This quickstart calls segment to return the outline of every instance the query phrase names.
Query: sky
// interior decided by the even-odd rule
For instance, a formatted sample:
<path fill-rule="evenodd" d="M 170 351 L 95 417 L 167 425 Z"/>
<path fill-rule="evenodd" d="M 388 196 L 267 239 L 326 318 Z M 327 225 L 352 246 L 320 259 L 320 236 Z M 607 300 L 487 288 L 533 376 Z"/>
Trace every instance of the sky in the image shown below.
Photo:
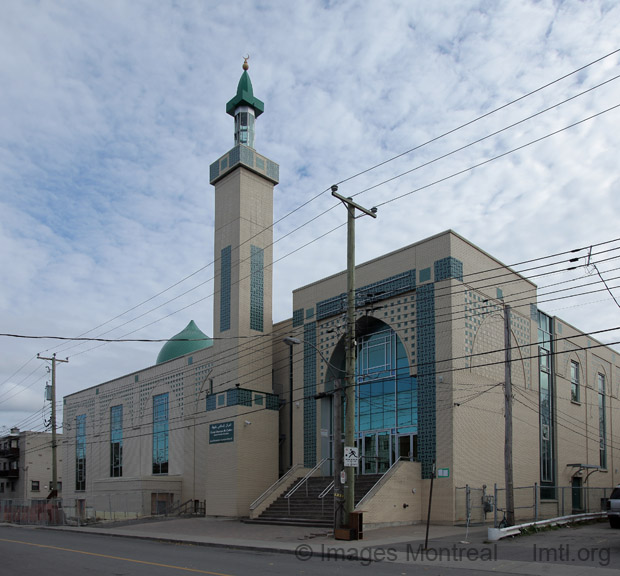
<path fill-rule="evenodd" d="M 0 23 L 0 221 L 0 428 L 45 429 L 50 403 L 43 399 L 50 363 L 36 356 L 70 359 L 57 365 L 57 398 L 154 364 L 162 342 L 77 342 L 33 337 L 167 339 L 182 330 L 192 318 L 203 331 L 212 335 L 214 190 L 209 183 L 209 165 L 233 147 L 233 119 L 225 113 L 226 102 L 234 96 L 246 54 L 255 94 L 266 106 L 256 125 L 256 150 L 280 165 L 280 182 L 274 192 L 274 322 L 292 317 L 292 290 L 346 268 L 346 210 L 328 193 L 331 184 L 366 207 L 378 206 L 378 217 L 357 220 L 357 261 L 362 263 L 450 228 L 517 271 L 526 261 L 593 246 L 589 262 L 581 258 L 572 271 L 543 276 L 522 272 L 539 286 L 539 307 L 607 343 L 620 341 L 620 297 L 620 177 L 618 169 L 620 106 L 620 4 L 615 0 L 511 0 L 255 1 L 26 0 L 2 3 Z"/>

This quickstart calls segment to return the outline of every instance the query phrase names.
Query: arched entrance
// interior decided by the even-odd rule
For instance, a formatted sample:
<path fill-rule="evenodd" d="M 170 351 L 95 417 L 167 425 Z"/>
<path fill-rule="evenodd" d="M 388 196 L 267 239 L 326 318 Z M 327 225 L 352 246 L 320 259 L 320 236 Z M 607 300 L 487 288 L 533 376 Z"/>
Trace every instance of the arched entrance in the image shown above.
<path fill-rule="evenodd" d="M 357 348 L 356 367 L 356 403 L 355 410 L 356 432 L 356 444 L 359 448 L 361 457 L 358 472 L 364 474 L 383 473 L 399 459 L 418 460 L 418 405 L 417 380 L 410 372 L 410 365 L 405 347 L 395 331 L 382 321 L 367 316 L 357 321 L 356 329 Z M 332 397 L 325 397 L 322 406 L 322 457 L 333 456 L 332 418 Z M 344 337 L 335 347 L 330 362 L 326 390 L 334 390 L 334 380 L 344 378 L 345 360 Z M 330 434 L 323 434 L 328 429 Z"/>

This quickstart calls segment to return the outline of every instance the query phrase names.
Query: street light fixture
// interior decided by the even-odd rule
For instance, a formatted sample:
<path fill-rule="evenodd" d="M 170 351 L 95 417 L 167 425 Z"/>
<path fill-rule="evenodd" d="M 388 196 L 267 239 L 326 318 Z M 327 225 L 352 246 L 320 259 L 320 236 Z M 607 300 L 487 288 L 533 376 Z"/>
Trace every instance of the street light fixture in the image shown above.
<path fill-rule="evenodd" d="M 332 425 L 333 448 L 334 510 L 334 532 L 345 525 L 343 515 L 345 507 L 343 479 L 341 474 L 344 470 L 344 448 L 342 434 L 342 389 L 340 379 L 335 379 L 333 391 L 319 393 L 314 396 L 315 400 L 329 396 L 333 396 L 332 405 L 333 416 Z M 322 360 L 331 368 L 338 371 L 340 370 L 328 361 L 318 347 L 311 343 L 288 335 L 282 341 L 290 347 L 290 377 L 289 381 L 290 395 L 289 411 L 290 417 L 289 427 L 290 445 L 290 455 L 291 467 L 293 462 L 292 435 L 293 435 L 292 416 L 293 372 L 293 346 L 303 343 L 307 344 L 316 350 Z"/>
<path fill-rule="evenodd" d="M 293 346 L 300 344 L 302 340 L 288 336 L 283 339 L 283 342 L 289 346 L 289 458 L 291 469 L 293 466 Z"/>

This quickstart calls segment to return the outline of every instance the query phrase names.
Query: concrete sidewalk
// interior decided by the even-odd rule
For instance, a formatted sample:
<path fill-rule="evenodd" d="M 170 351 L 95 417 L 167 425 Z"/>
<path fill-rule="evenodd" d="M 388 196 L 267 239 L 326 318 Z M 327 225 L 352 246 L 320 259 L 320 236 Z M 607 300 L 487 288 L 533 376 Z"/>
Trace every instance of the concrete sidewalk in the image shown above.
<path fill-rule="evenodd" d="M 427 528 L 424 524 L 381 528 L 365 531 L 362 540 L 354 541 L 335 540 L 329 528 L 251 524 L 244 523 L 238 519 L 218 518 L 175 518 L 173 519 L 149 520 L 128 524 L 103 524 L 80 527 L 54 527 L 49 529 L 138 538 L 246 550 L 260 550 L 285 553 L 297 553 L 301 550 L 308 550 L 313 555 L 319 555 L 328 548 L 340 547 L 351 551 L 372 548 L 393 548 L 424 544 Z M 487 537 L 487 527 L 473 527 L 431 526 L 429 530 L 429 546 L 440 543 L 444 546 L 455 544 L 467 544 L 482 545 Z"/>
<path fill-rule="evenodd" d="M 581 541 L 582 533 L 554 532 L 520 538 L 513 541 L 487 542 L 487 526 L 478 526 L 467 528 L 463 526 L 430 526 L 428 548 L 423 551 L 426 533 L 425 524 L 365 530 L 362 541 L 335 541 L 329 529 L 306 527 L 247 524 L 235 519 L 213 518 L 175 519 L 151 519 L 129 524 L 103 524 L 80 527 L 47 527 L 46 529 L 144 539 L 166 542 L 233 549 L 252 552 L 293 554 L 301 562 L 319 558 L 332 564 L 342 561 L 358 562 L 362 566 L 384 562 L 397 563 L 407 567 L 415 564 L 436 570 L 442 568 L 457 568 L 471 570 L 477 574 L 497 572 L 528 576 L 587 576 L 601 573 L 599 569 L 610 569 L 617 575 L 614 565 L 602 565 L 541 561 L 533 557 L 532 553 L 540 539 L 557 548 L 569 536 L 575 538 L 575 545 Z"/>

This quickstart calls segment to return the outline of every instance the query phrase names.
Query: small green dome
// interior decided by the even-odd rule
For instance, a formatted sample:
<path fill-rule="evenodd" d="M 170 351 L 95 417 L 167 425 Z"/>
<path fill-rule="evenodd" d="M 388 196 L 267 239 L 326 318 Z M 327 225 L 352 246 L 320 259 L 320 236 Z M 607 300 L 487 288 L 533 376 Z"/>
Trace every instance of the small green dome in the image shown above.
<path fill-rule="evenodd" d="M 252 84 L 246 68 L 244 70 L 238 84 L 236 95 L 226 104 L 226 111 L 229 115 L 234 116 L 236 108 L 240 106 L 248 106 L 254 109 L 255 118 L 264 112 L 264 103 L 254 96 Z"/>
<path fill-rule="evenodd" d="M 201 331 L 192 319 L 185 329 L 166 342 L 159 353 L 155 364 L 160 364 L 168 361 L 202 349 L 213 346 L 213 340 Z"/>

